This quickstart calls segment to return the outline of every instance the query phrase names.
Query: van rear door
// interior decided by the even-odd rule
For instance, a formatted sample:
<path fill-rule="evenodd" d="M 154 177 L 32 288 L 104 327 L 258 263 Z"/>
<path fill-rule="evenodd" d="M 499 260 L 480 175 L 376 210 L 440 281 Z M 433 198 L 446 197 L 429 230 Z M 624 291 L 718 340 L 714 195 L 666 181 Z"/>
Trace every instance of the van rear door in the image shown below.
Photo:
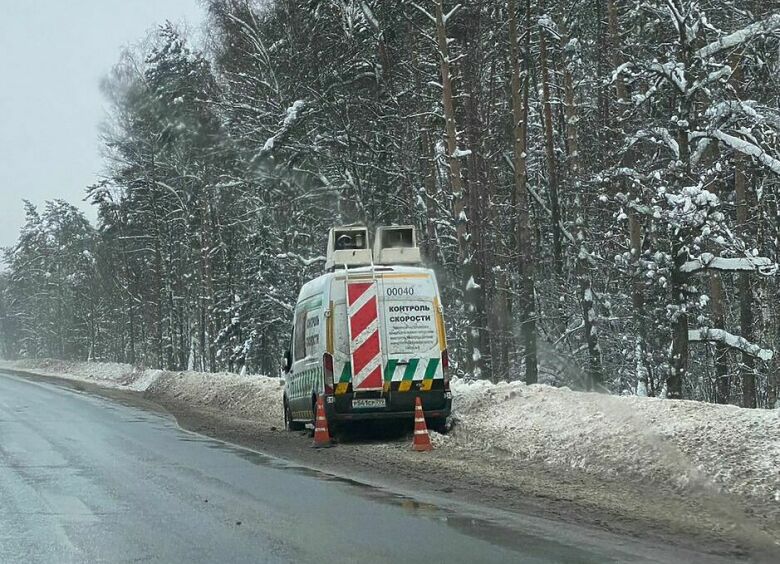
<path fill-rule="evenodd" d="M 346 291 L 351 358 L 353 391 L 383 390 L 383 359 L 381 343 L 378 307 L 378 280 L 347 281 Z"/>
<path fill-rule="evenodd" d="M 441 364 L 441 355 L 446 345 L 444 341 L 437 285 L 432 273 L 400 273 L 384 274 L 379 285 L 379 304 L 385 379 L 391 391 L 399 391 L 443 389 L 444 373 Z"/>

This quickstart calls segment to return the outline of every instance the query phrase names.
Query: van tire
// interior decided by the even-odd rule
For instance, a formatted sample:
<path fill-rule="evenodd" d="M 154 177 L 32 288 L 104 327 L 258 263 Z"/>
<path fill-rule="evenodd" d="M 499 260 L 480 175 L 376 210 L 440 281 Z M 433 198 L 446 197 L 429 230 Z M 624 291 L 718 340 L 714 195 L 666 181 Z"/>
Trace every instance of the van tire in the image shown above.
<path fill-rule="evenodd" d="M 446 434 L 449 430 L 446 417 L 439 417 L 431 419 L 426 423 L 429 429 L 443 435 Z"/>
<path fill-rule="evenodd" d="M 288 403 L 285 397 L 283 408 L 284 409 L 285 429 L 288 431 L 300 431 L 305 428 L 305 424 L 298 422 L 294 421 L 291 410 Z"/>

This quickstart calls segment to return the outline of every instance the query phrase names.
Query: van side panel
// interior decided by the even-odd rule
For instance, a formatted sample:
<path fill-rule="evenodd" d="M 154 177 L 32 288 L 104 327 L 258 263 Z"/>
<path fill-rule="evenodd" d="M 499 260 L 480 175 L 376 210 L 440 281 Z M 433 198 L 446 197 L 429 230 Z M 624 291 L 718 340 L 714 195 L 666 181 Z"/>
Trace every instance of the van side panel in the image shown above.
<path fill-rule="evenodd" d="M 325 345 L 325 330 L 323 300 L 321 293 L 299 300 L 294 315 L 294 327 L 292 349 L 293 359 L 292 369 L 286 381 L 286 392 L 294 420 L 309 420 L 313 418 L 312 405 L 312 395 L 323 393 L 323 373 L 322 356 Z"/>

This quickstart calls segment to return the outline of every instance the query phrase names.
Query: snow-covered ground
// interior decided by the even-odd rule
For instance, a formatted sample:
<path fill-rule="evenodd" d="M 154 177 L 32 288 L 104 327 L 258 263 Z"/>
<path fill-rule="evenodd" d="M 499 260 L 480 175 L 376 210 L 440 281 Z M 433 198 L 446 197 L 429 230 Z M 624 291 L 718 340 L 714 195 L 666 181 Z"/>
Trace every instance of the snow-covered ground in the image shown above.
<path fill-rule="evenodd" d="M 164 372 L 148 387 L 147 394 L 150 398 L 163 397 L 194 407 L 203 407 L 216 410 L 223 414 L 258 421 L 270 426 L 283 427 L 282 399 L 283 395 L 283 379 L 257 375 L 243 375 L 232 373 Z"/>
<path fill-rule="evenodd" d="M 455 427 L 448 436 L 433 435 L 434 444 L 442 450 L 451 450 L 460 459 L 488 457 L 511 468 L 513 461 L 535 461 L 559 469 L 574 469 L 598 476 L 670 484 L 686 490 L 711 489 L 780 504 L 780 410 L 748 409 L 690 401 L 611 396 L 540 385 L 453 381 Z M 142 392 L 152 399 L 163 398 L 191 406 L 213 409 L 230 416 L 246 418 L 272 426 L 282 425 L 282 384 L 278 378 L 227 373 L 168 372 L 136 369 L 129 365 L 100 363 L 71 363 L 56 361 L 22 361 L 14 363 L 0 363 L 0 366 Z"/>
<path fill-rule="evenodd" d="M 715 488 L 739 495 L 780 502 L 780 410 L 743 409 L 735 406 L 710 404 L 701 402 L 579 392 L 542 385 L 527 385 L 518 382 L 493 384 L 483 381 L 467 383 L 455 381 L 453 385 L 456 426 L 453 435 L 444 439 L 445 444 L 453 441 L 454 447 L 503 453 L 506 458 L 531 459 L 558 467 L 578 469 L 592 474 L 672 484 L 682 488 Z"/>

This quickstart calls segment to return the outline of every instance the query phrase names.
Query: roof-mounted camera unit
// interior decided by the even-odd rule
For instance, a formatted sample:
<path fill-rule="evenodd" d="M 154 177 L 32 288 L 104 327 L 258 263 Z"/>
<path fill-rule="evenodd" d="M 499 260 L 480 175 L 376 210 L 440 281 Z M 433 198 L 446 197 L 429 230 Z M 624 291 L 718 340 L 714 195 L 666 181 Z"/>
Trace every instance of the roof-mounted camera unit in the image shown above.
<path fill-rule="evenodd" d="M 416 231 L 414 226 L 385 226 L 377 228 L 374 240 L 374 248 L 373 257 L 376 264 L 386 265 L 403 264 L 420 264 L 422 260 L 420 250 L 417 244 Z"/>
<path fill-rule="evenodd" d="M 363 226 L 332 227 L 329 232 L 327 253 L 325 267 L 328 272 L 338 267 L 363 266 L 372 264 L 372 255 L 368 239 L 368 229 Z"/>

